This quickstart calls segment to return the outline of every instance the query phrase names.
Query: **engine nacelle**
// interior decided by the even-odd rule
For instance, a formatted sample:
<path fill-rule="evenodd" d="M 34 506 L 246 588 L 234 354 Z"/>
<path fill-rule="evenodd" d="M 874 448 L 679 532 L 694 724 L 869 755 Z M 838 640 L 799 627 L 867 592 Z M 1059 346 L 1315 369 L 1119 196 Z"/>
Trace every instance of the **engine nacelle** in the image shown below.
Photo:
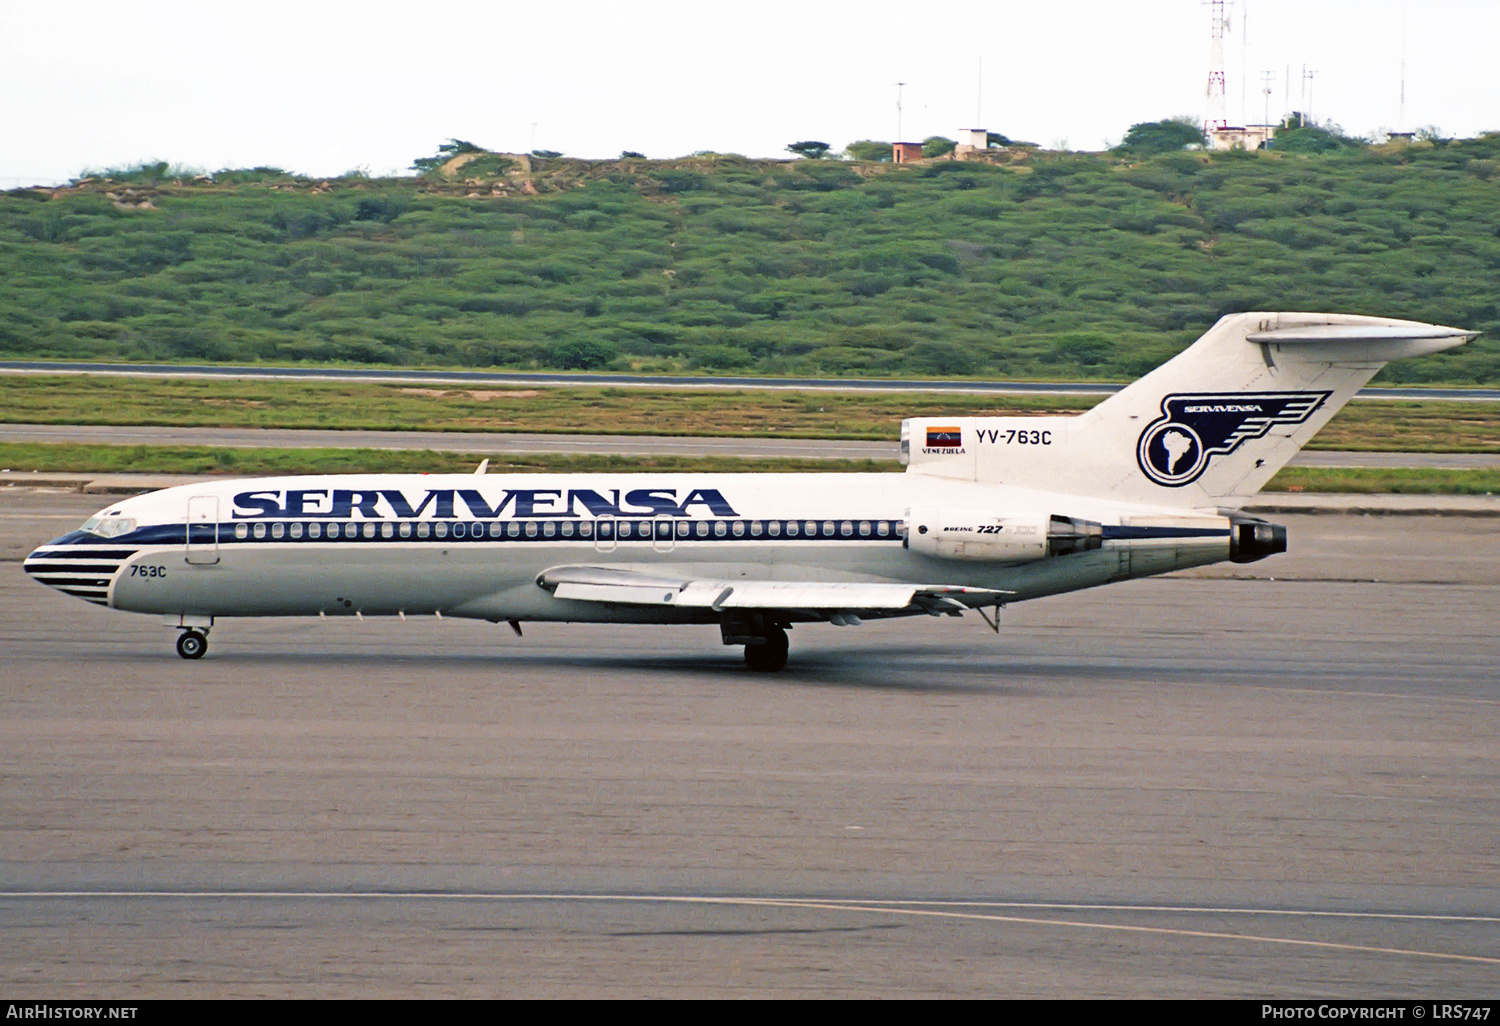
<path fill-rule="evenodd" d="M 905 545 L 913 551 L 938 558 L 994 562 L 1022 562 L 1098 549 L 1102 546 L 1102 527 L 1099 523 L 1056 515 L 1004 516 L 977 510 L 953 509 L 913 509 L 907 516 Z"/>
<path fill-rule="evenodd" d="M 1237 563 L 1249 563 L 1287 551 L 1287 533 L 1285 527 L 1255 518 L 1237 516 L 1231 519 L 1231 561 Z"/>

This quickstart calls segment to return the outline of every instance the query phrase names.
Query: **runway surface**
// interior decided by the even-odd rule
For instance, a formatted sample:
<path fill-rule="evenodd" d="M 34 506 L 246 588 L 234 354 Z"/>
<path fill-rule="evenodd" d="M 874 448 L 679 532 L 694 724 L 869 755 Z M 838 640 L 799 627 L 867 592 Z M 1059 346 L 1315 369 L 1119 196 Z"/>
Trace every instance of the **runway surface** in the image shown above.
<path fill-rule="evenodd" d="M 897 460 L 900 451 L 897 441 L 880 441 L 519 433 L 230 428 L 146 426 L 0 424 L 0 442 L 136 445 L 189 445 L 261 448 L 366 448 L 396 450 L 427 450 L 489 456 L 513 454 L 566 454 L 875 460 Z M 1436 468 L 1471 469 L 1500 467 L 1500 455 L 1405 452 L 1303 452 L 1293 457 L 1291 466 L 1346 468 Z"/>
<path fill-rule="evenodd" d="M 221 622 L 198 664 L 171 655 L 171 633 L 147 618 L 98 609 L 32 584 L 14 559 L 92 513 L 96 498 L 13 488 L 0 494 L 0 983 L 13 998 L 251 996 L 928 996 L 1493 997 L 1500 985 L 1500 641 L 1500 535 L 1491 519 L 1290 515 L 1288 556 L 1011 606 L 996 637 L 974 617 L 796 629 L 786 673 L 750 675 L 712 629 L 527 625 L 525 635 L 456 620 Z"/>
<path fill-rule="evenodd" d="M 282 367 L 255 365 L 138 364 L 0 360 L 0 373 L 95 374 L 171 378 L 222 377 L 272 379 L 525 385 L 529 387 L 620 387 L 726 389 L 936 392 L 941 393 L 1110 395 L 1125 386 L 1101 382 L 1048 382 L 909 379 L 869 380 L 842 378 L 791 378 L 740 376 L 683 376 L 596 372 L 519 372 L 393 368 Z M 1500 389 L 1409 386 L 1400 388 L 1368 387 L 1358 393 L 1361 398 L 1462 401 L 1500 401 Z"/>

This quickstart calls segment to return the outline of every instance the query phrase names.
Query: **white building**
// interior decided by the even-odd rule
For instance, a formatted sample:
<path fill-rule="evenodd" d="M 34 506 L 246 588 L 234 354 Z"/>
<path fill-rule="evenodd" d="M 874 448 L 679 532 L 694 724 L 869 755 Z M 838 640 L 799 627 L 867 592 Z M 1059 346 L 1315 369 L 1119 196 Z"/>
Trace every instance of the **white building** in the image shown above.
<path fill-rule="evenodd" d="M 962 157 L 973 152 L 982 152 L 988 148 L 988 131 L 984 129 L 963 129 L 958 132 L 957 144 L 954 152 L 956 157 Z"/>
<path fill-rule="evenodd" d="M 1241 127 L 1210 128 L 1207 132 L 1208 148 L 1212 150 L 1227 150 L 1238 149 L 1255 150 L 1265 147 L 1276 133 L 1278 126 L 1270 125 L 1252 125 Z"/>

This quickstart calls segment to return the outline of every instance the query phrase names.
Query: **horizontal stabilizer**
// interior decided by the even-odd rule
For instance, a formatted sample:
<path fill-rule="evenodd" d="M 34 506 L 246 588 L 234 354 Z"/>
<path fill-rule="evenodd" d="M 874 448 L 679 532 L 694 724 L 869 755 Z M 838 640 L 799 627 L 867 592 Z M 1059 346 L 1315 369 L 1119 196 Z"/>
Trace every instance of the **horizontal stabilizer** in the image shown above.
<path fill-rule="evenodd" d="M 1477 336 L 1478 332 L 1437 325 L 1411 323 L 1399 325 L 1379 324 L 1320 324 L 1278 328 L 1253 332 L 1246 336 L 1251 343 L 1295 344 L 1304 343 L 1383 342 L 1409 340 L 1430 340 L 1447 339 L 1458 345 Z"/>

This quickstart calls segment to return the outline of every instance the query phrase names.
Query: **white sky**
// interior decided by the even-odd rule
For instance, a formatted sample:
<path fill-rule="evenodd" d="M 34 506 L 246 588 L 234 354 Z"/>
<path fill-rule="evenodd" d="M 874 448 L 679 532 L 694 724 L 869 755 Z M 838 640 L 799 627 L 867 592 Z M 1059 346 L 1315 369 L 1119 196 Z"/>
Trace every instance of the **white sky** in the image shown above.
<path fill-rule="evenodd" d="M 441 4 L 263 0 L 232 5 L 205 0 L 75 0 L 63 5 L 4 0 L 0 20 L 0 187 L 63 181 L 89 169 L 159 158 L 203 170 L 268 164 L 311 175 L 400 173 L 452 136 L 496 150 L 554 149 L 578 157 L 614 157 L 627 148 L 666 158 L 704 149 L 783 158 L 787 142 L 816 138 L 839 148 L 856 139 L 897 136 L 896 82 L 905 81 L 901 135 L 914 140 L 976 126 L 1046 145 L 1095 150 L 1118 142 L 1132 123 L 1185 114 L 1202 119 L 1209 58 L 1209 7 L 1198 0 L 1072 0 L 1052 3 L 961 0 L 768 0 L 732 4 L 717 0 L 572 0 L 525 4 L 448 0 Z M 1236 0 L 1225 45 L 1229 122 L 1262 120 L 1261 71 L 1274 70 L 1270 116 L 1302 106 L 1302 67 L 1316 69 L 1310 113 L 1355 134 L 1432 125 L 1458 137 L 1500 127 L 1500 1 L 1473 0 Z M 1404 119 L 1400 97 L 1404 21 L 1406 77 Z"/>

